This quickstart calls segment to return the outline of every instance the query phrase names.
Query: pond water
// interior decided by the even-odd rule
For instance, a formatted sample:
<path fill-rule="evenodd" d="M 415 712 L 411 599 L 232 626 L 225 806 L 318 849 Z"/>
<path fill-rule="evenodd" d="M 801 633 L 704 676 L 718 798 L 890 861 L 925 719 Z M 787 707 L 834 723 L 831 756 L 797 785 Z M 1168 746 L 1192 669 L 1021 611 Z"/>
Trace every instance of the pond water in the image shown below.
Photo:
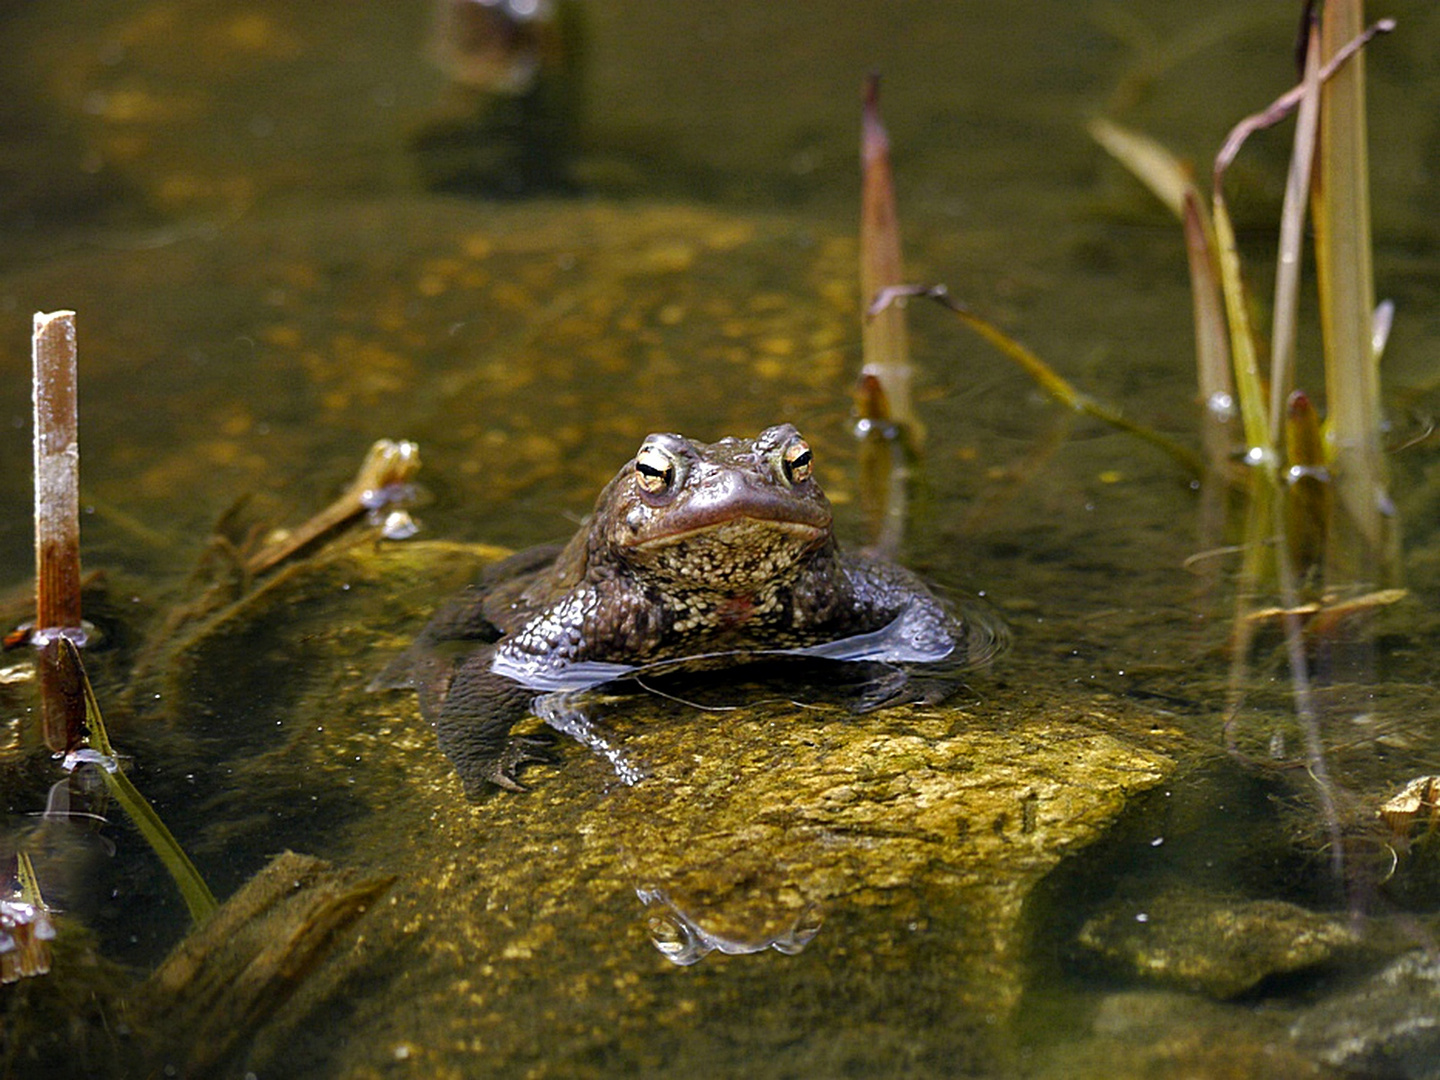
<path fill-rule="evenodd" d="M 437 605 L 506 549 L 565 539 L 649 431 L 676 431 L 708 441 L 791 421 L 807 436 L 846 545 L 861 541 L 849 390 L 859 363 L 857 128 L 861 77 L 881 71 L 908 267 L 1021 338 L 1077 385 L 1182 442 L 1198 446 L 1189 286 L 1179 226 L 1085 134 L 1097 113 L 1153 134 L 1204 173 L 1230 125 L 1292 84 L 1292 5 L 1014 2 L 1000 5 L 577 1 L 543 95 L 523 107 L 462 86 L 426 58 L 430 4 L 2 2 L 0 179 L 0 587 L 22 597 L 31 575 L 28 358 L 31 312 L 73 307 L 80 325 L 84 563 L 105 573 L 86 609 L 105 632 L 91 675 L 129 769 L 222 901 L 287 848 L 394 884 L 222 1048 L 205 1023 L 203 993 L 172 1002 L 144 979 L 188 930 L 180 897 L 117 807 L 100 827 L 37 820 L 59 772 L 19 734 L 31 707 L 22 654 L 4 656 L 1 857 L 33 849 L 61 931 L 51 975 L 0 989 L 0 1075 L 125 1074 L 143 1060 L 257 1076 L 852 1076 L 1437 1075 L 1436 837 L 1408 846 L 1376 824 L 1379 803 L 1440 766 L 1436 687 L 1436 440 L 1440 212 L 1433 197 L 1440 154 L 1440 13 L 1421 0 L 1373 6 L 1400 26 L 1368 51 L 1377 289 L 1399 312 L 1383 365 L 1408 597 L 1377 614 L 1365 639 L 1317 657 L 1318 732 L 1338 809 L 1327 823 L 1278 640 L 1261 637 L 1238 678 L 1231 657 L 1242 502 L 1216 527 L 1191 476 L 1152 446 L 1065 411 L 938 308 L 909 308 L 918 408 L 927 430 L 904 561 L 941 587 L 1000 613 L 1013 643 L 947 702 L 853 714 L 842 695 L 732 686 L 621 694 L 594 702 L 612 757 L 569 742 L 523 776 L 531 790 L 469 802 L 409 696 L 365 689 Z M 237 592 L 210 534 L 238 499 L 256 527 L 299 523 L 336 496 L 379 437 L 415 439 L 424 461 L 417 539 L 332 549 Z M 1248 146 L 1229 182 L 1257 294 L 1266 295 L 1288 148 L 1287 127 Z M 1318 332 L 1301 332 L 1301 384 L 1320 386 Z M 201 559 L 221 585 L 196 609 Z M 623 783 L 614 757 L 644 765 L 639 783 Z M 1345 838 L 1344 881 L 1334 876 L 1334 832 Z"/>

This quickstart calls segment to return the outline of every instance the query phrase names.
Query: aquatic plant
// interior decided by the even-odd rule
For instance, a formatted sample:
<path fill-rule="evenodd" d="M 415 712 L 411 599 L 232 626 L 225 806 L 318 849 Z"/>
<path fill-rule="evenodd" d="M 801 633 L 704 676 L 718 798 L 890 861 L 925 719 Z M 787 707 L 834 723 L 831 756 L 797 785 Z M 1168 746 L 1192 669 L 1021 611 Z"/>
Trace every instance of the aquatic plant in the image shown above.
<path fill-rule="evenodd" d="M 1382 455 L 1376 329 L 1388 315 L 1374 307 L 1363 142 L 1356 143 L 1355 128 L 1363 132 L 1363 114 L 1355 115 L 1357 90 L 1335 97 L 1335 88 L 1360 76 L 1361 48 L 1376 34 L 1394 28 L 1387 19 L 1336 44 L 1338 25 L 1358 20 L 1358 3 L 1331 3 L 1320 20 L 1308 19 L 1303 81 L 1266 108 L 1235 125 L 1218 154 L 1213 167 L 1210 215 L 1188 170 L 1157 142 L 1101 117 L 1089 126 L 1096 140 L 1154 192 L 1184 223 L 1195 301 L 1199 382 L 1209 431 L 1220 430 L 1238 408 L 1244 439 L 1243 460 L 1271 491 L 1254 497 L 1278 499 L 1287 486 L 1322 521 L 1297 519 L 1303 531 L 1324 533 L 1324 580 L 1327 591 L 1360 590 L 1399 582 L 1398 527 L 1389 497 Z M 1281 221 L 1272 330 L 1267 348 L 1251 319 L 1252 306 L 1224 190 L 1225 174 L 1249 136 L 1299 111 Z M 1294 397 L 1295 343 L 1304 216 L 1307 200 L 1316 226 L 1316 257 L 1326 369 L 1327 422 L 1322 429 L 1307 397 Z M 1212 466 L 1223 472 L 1224 436 L 1206 438 Z M 1354 308 L 1365 307 L 1363 343 L 1354 331 Z M 1334 500 L 1314 497 L 1317 481 L 1336 493 Z M 1224 336 L 1214 299 L 1217 283 L 1223 299 Z M 1259 547 L 1271 544 L 1273 535 L 1246 533 Z M 1260 360 L 1268 352 L 1271 360 L 1268 382 Z M 1324 133 L 1335 129 L 1344 113 L 1343 137 Z M 1293 557 L 1293 544 L 1280 548 Z"/>
<path fill-rule="evenodd" d="M 121 770 L 78 650 L 86 638 L 81 619 L 77 362 L 75 312 L 65 311 L 35 315 L 32 343 L 33 363 L 36 590 L 36 621 L 27 638 L 36 649 L 36 670 L 46 744 L 62 757 L 65 771 L 94 766 L 110 793 L 131 818 L 174 879 L 195 922 L 203 921 L 217 907 L 212 893 L 156 813 Z"/>
<path fill-rule="evenodd" d="M 925 430 L 911 404 L 912 368 L 905 319 L 905 302 L 918 296 L 935 301 L 1026 373 L 1044 393 L 1065 407 L 1090 416 L 1157 446 L 1194 476 L 1204 471 L 1196 454 L 1173 439 L 1124 415 L 1122 411 L 1076 388 L 1034 352 L 952 297 L 945 286 L 905 284 L 888 139 L 878 108 L 879 76 L 871 75 L 864 83 L 862 119 L 862 204 L 860 238 L 860 275 L 863 310 L 862 366 L 855 390 L 856 433 L 861 440 L 860 491 L 871 551 L 888 558 L 895 557 L 903 539 L 911 473 L 918 465 Z"/>
<path fill-rule="evenodd" d="M 1370 245 L 1368 163 L 1365 139 L 1363 47 L 1376 35 L 1394 29 L 1390 19 L 1364 29 L 1361 0 L 1328 0 L 1321 9 L 1307 3 L 1302 28 L 1300 82 L 1273 103 L 1235 125 L 1213 161 L 1210 214 L 1189 172 L 1158 143 L 1102 118 L 1091 123 L 1091 134 L 1183 220 L 1195 308 L 1198 367 L 1212 477 L 1233 475 L 1226 463 L 1229 425 L 1237 407 L 1243 431 L 1245 505 L 1243 554 L 1232 640 L 1231 681 L 1224 728 L 1227 747 L 1238 751 L 1238 719 L 1246 697 L 1251 648 L 1262 625 L 1280 622 L 1306 769 L 1312 778 L 1328 837 L 1329 856 L 1337 881 L 1346 878 L 1346 857 L 1337 786 L 1329 774 L 1320 716 L 1312 694 L 1314 642 L 1342 639 L 1363 615 L 1402 596 L 1398 519 L 1390 499 L 1382 442 L 1378 364 L 1391 311 L 1375 304 Z M 1253 307 L 1225 194 L 1225 175 L 1249 137 L 1294 114 L 1296 123 L 1280 221 L 1271 330 L 1267 343 L 1252 322 Z M 1323 424 L 1307 393 L 1296 388 L 1296 343 L 1306 207 L 1313 221 L 1327 413 Z M 1285 758 L 1285 734 L 1277 725 L 1268 735 L 1268 757 Z M 1223 325 L 1215 297 L 1223 296 Z M 1261 365 L 1268 348 L 1269 378 Z"/>

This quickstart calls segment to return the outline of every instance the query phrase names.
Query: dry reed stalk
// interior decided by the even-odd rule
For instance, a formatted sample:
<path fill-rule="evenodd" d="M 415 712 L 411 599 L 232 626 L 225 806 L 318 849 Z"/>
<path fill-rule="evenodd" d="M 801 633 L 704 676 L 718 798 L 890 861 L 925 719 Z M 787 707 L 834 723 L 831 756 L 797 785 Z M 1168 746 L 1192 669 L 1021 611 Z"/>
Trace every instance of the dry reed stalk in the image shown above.
<path fill-rule="evenodd" d="M 862 376 L 873 376 L 883 389 L 889 411 L 888 420 L 908 430 L 913 445 L 918 444 L 918 426 L 911 403 L 908 339 L 903 306 L 895 305 L 878 312 L 871 305 L 881 290 L 904 282 L 897 212 L 889 153 L 889 140 L 878 109 L 879 76 L 871 76 L 865 82 L 862 118 L 862 178 L 861 261 L 860 270 L 862 305 Z"/>
<path fill-rule="evenodd" d="M 860 439 L 860 498 L 868 536 L 867 549 L 883 558 L 896 558 L 903 543 L 909 501 L 910 463 L 923 438 L 923 428 L 913 411 L 911 389 L 913 370 L 909 361 L 908 335 L 903 304 L 876 311 L 870 304 L 877 294 L 900 283 L 903 271 L 897 209 L 889 153 L 889 139 L 878 108 L 879 78 L 872 74 L 864 82 L 861 137 L 862 195 L 860 235 L 860 277 L 862 297 L 862 366 L 854 397 Z"/>
<path fill-rule="evenodd" d="M 1294 385 L 1294 376 L 1303 232 L 1319 123 L 1321 83 L 1318 27 L 1312 19 L 1308 28 L 1302 84 L 1303 92 L 1297 111 L 1295 134 L 1282 210 L 1271 332 L 1270 433 L 1272 443 L 1277 445 L 1281 442 L 1284 411 Z"/>
<path fill-rule="evenodd" d="M 77 368 L 75 313 L 70 310 L 35 314 L 32 343 L 33 371 L 35 518 L 37 613 L 37 636 L 59 631 L 78 632 L 81 625 L 79 535 L 79 478 Z"/>
<path fill-rule="evenodd" d="M 52 752 L 65 753 L 79 745 L 84 735 L 84 696 L 61 660 L 60 638 L 83 644 L 81 624 L 77 362 L 75 312 L 35 313 L 32 341 L 33 374 L 36 595 L 36 621 L 32 639 L 38 650 L 37 671 L 44 740 Z"/>

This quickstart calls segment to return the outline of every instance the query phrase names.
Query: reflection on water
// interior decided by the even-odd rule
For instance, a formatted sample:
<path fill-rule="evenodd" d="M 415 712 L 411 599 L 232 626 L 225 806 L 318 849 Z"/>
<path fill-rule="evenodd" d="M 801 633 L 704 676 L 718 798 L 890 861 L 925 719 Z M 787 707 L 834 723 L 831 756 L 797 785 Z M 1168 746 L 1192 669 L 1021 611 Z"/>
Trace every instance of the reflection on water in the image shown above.
<path fill-rule="evenodd" d="M 688 966 L 698 962 L 711 952 L 717 951 L 729 955 L 742 955 L 770 948 L 786 955 L 799 954 L 820 931 L 823 919 L 820 907 L 812 903 L 803 907 L 790 925 L 772 936 L 755 935 L 739 938 L 708 931 L 699 922 L 706 912 L 688 912 L 677 906 L 664 889 L 636 888 L 636 895 L 647 910 L 647 924 L 653 944 L 667 959 L 679 966 Z"/>
<path fill-rule="evenodd" d="M 855 520 L 846 390 L 857 361 L 855 94 L 864 71 L 882 68 L 911 269 L 989 314 L 1081 385 L 1173 435 L 1195 432 L 1188 288 L 1179 233 L 1086 139 L 1083 116 L 1105 110 L 1204 163 L 1230 124 L 1289 84 L 1293 11 L 1247 5 L 947 4 L 584 3 L 583 111 L 567 113 L 564 201 L 439 197 L 436 166 L 517 168 L 524 145 L 440 140 L 460 156 L 424 158 L 425 135 L 478 115 L 424 58 L 429 6 L 170 3 L 4 5 L 6 115 L 0 118 L 0 439 L 8 462 L 28 461 L 25 345 L 31 310 L 79 310 L 86 559 L 113 648 L 95 654 L 97 688 L 139 784 L 222 896 L 286 846 L 398 881 L 234 1063 L 263 1075 L 369 1075 L 403 1062 L 434 1074 L 901 1075 L 1300 1075 L 1318 1068 L 1421 1077 L 1434 1059 L 1435 846 L 1425 803 L 1438 756 L 1434 440 L 1421 440 L 1393 458 L 1413 598 L 1373 612 L 1368 649 L 1325 653 L 1316 696 L 1352 877 L 1337 884 L 1276 642 L 1260 633 L 1236 728 L 1239 755 L 1221 752 L 1234 557 L 1180 569 L 1197 548 L 1219 548 L 1184 477 L 1146 448 L 1056 411 L 941 319 L 911 312 L 928 446 L 909 564 L 947 585 L 982 582 L 1015 638 L 1008 656 L 952 703 L 858 710 L 846 695 L 704 695 L 689 681 L 598 702 L 580 735 L 595 752 L 532 765 L 532 791 L 470 803 L 409 703 L 364 689 L 434 606 L 496 556 L 463 539 L 523 547 L 565 536 L 644 431 L 683 430 L 708 440 L 789 420 L 805 429 L 844 531 Z M 1385 363 L 1397 424 L 1433 413 L 1437 106 L 1434 5 L 1374 3 L 1401 26 L 1370 54 L 1379 286 L 1398 303 Z M 0 1002 L 56 1017 L 70 988 L 89 994 L 74 1026 L 25 1037 L 54 1071 L 131 1060 L 121 975 L 80 984 L 98 954 L 148 969 L 184 933 L 178 899 L 129 831 L 114 823 L 69 844 L 43 873 L 84 903 L 56 917 L 56 970 Z M 420 539 L 363 542 L 231 587 L 181 630 L 163 628 L 216 518 L 247 492 L 258 521 L 301 521 L 345 486 L 360 452 L 383 434 L 425 447 Z M 57 776 L 20 738 L 29 684 L 0 679 L 5 840 L 28 833 Z M 1230 176 L 1245 243 L 1269 250 L 1285 150 L 1254 143 Z M 21 585 L 30 561 L 25 470 L 0 471 L 0 581 Z M 1375 815 L 1407 789 L 1421 796 L 1403 838 Z"/>

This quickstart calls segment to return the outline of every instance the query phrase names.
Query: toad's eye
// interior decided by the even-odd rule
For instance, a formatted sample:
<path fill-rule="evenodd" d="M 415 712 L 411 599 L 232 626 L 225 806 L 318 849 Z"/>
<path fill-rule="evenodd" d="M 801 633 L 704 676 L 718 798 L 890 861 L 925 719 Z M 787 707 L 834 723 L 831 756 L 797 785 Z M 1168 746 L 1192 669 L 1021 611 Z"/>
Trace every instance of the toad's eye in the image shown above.
<path fill-rule="evenodd" d="M 813 469 L 813 454 L 807 443 L 798 438 L 787 446 L 782 456 L 782 467 L 787 481 L 792 484 L 799 484 L 811 477 Z"/>
<path fill-rule="evenodd" d="M 676 463 L 672 455 L 656 444 L 648 443 L 641 447 L 636 456 L 635 467 L 637 484 L 644 492 L 654 495 L 663 494 L 673 486 L 676 476 Z"/>

